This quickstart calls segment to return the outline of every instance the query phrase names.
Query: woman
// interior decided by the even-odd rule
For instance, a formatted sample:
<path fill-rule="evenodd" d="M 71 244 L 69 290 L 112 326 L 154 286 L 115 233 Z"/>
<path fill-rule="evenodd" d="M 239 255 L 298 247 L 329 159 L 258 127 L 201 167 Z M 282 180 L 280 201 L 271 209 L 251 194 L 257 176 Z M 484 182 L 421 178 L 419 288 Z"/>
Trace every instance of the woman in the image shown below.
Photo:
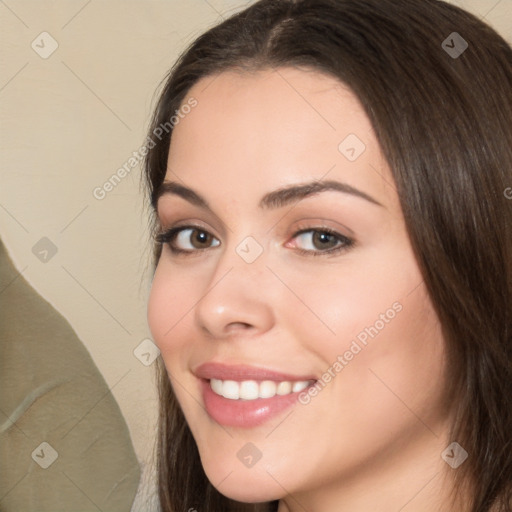
<path fill-rule="evenodd" d="M 148 323 L 161 353 L 158 458 L 159 495 L 163 511 L 202 510 L 357 511 L 511 511 L 512 433 L 511 378 L 512 204 L 506 192 L 512 184 L 512 49 L 495 31 L 462 9 L 434 0 L 261 0 L 205 33 L 178 60 L 166 81 L 152 121 L 145 169 L 148 194 L 154 213 L 155 271 L 148 308 Z"/>

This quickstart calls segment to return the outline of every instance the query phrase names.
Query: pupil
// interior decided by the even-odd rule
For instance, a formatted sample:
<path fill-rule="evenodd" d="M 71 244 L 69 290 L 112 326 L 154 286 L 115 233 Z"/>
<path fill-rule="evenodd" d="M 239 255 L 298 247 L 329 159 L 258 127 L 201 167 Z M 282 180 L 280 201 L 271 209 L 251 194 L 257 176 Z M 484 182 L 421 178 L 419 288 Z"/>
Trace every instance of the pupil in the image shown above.
<path fill-rule="evenodd" d="M 208 236 L 205 232 L 199 231 L 197 232 L 196 233 L 196 240 L 199 244 L 200 245 L 206 243 L 208 239 Z"/>
<path fill-rule="evenodd" d="M 334 238 L 331 234 L 324 232 L 317 232 L 315 235 L 316 242 L 319 242 L 319 245 L 322 245 L 325 249 L 325 246 L 332 242 Z"/>

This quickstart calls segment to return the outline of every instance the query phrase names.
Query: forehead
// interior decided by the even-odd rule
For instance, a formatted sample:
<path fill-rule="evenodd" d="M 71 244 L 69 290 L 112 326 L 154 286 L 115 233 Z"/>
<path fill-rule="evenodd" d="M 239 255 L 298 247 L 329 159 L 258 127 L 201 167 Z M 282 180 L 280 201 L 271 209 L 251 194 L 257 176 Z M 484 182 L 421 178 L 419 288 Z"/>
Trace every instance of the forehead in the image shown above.
<path fill-rule="evenodd" d="M 377 195 L 388 194 L 382 174 L 387 172 L 388 184 L 391 179 L 370 122 L 355 94 L 344 84 L 334 78 L 316 71 L 292 68 L 277 68 L 248 73 L 229 71 L 203 78 L 192 87 L 183 103 L 193 97 L 198 104 L 175 126 L 171 141 L 168 164 L 168 180 L 173 173 L 190 184 L 198 184 L 206 191 L 214 175 L 229 187 L 244 186 L 248 191 L 262 194 L 272 188 L 312 179 L 339 179 Z"/>
<path fill-rule="evenodd" d="M 277 68 L 248 73 L 229 71 L 203 78 L 190 89 L 188 98 L 194 97 L 199 104 L 176 128 L 175 133 L 191 129 L 197 134 L 206 135 L 202 142 L 210 141 L 212 145 L 228 143 L 230 138 L 239 141 L 239 134 L 247 137 L 247 145 L 259 142 L 267 147 L 289 147 L 299 151 L 306 138 L 313 143 L 321 139 L 328 145 L 337 149 L 338 139 L 345 134 L 354 133 L 363 140 L 372 127 L 356 96 L 341 82 L 317 71 L 291 68 Z"/>

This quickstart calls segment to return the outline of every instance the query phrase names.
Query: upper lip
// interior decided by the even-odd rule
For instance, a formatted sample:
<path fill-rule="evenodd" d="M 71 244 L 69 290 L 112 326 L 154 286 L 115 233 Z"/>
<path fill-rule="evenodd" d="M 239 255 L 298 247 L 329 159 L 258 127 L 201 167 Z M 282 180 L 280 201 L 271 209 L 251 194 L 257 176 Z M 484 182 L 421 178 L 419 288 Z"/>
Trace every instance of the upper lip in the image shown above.
<path fill-rule="evenodd" d="M 260 381 L 264 380 L 281 381 L 300 381 L 317 380 L 311 375 L 298 376 L 271 370 L 264 368 L 242 364 L 232 365 L 216 362 L 207 362 L 197 367 L 193 372 L 197 377 L 208 380 L 212 379 L 240 381 L 249 380 L 256 380 Z"/>

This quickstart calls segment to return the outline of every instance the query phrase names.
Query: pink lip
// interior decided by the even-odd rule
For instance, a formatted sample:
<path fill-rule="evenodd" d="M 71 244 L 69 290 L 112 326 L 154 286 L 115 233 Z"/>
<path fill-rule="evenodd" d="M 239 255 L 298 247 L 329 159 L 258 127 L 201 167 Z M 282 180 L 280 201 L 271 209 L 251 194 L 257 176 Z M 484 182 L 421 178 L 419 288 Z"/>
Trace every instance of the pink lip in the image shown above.
<path fill-rule="evenodd" d="M 247 365 L 227 365 L 222 363 L 210 362 L 201 365 L 195 369 L 194 373 L 198 378 L 210 380 L 210 379 L 231 380 L 235 381 L 252 380 L 262 381 L 262 380 L 285 381 L 294 381 L 317 380 L 313 375 L 298 376 Z"/>
<path fill-rule="evenodd" d="M 209 380 L 213 378 L 223 380 L 232 380 L 236 381 L 251 380 L 295 381 L 316 380 L 314 377 L 308 376 L 299 377 L 279 372 L 243 365 L 227 365 L 219 363 L 205 363 L 197 368 L 194 373 L 200 380 L 204 405 L 209 416 L 218 423 L 225 426 L 248 428 L 258 426 L 281 413 L 281 412 L 297 403 L 299 394 L 306 390 L 286 395 L 277 395 L 271 398 L 248 400 L 232 400 L 216 394 L 211 388 Z"/>

